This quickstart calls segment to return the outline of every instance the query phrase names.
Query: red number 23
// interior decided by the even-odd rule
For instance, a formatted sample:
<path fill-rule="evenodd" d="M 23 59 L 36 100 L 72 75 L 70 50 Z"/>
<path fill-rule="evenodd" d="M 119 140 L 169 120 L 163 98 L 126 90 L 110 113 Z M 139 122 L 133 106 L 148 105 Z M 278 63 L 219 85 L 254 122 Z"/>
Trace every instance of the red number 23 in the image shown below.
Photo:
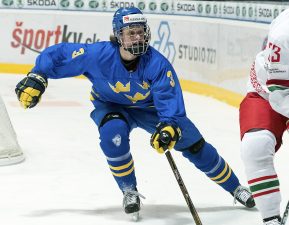
<path fill-rule="evenodd" d="M 271 43 L 270 41 L 268 47 L 272 50 L 271 54 L 269 56 L 268 60 L 271 62 L 280 62 L 280 54 L 281 48 L 276 45 Z"/>

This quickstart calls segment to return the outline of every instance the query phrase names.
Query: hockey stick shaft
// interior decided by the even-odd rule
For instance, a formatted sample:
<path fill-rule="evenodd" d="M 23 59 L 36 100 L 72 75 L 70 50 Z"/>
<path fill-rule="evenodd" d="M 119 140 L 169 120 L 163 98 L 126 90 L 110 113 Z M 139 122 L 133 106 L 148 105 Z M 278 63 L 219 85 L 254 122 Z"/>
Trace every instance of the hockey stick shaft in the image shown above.
<path fill-rule="evenodd" d="M 167 150 L 165 153 L 165 154 L 173 172 L 176 179 L 184 197 L 191 213 L 193 217 L 196 224 L 197 225 L 202 225 L 202 223 L 198 214 L 195 208 L 187 190 L 182 178 L 178 170 L 174 160 L 170 152 Z"/>
<path fill-rule="evenodd" d="M 289 205 L 289 200 L 288 202 L 285 209 L 281 222 L 281 225 L 285 225 L 286 222 L 288 217 Z"/>

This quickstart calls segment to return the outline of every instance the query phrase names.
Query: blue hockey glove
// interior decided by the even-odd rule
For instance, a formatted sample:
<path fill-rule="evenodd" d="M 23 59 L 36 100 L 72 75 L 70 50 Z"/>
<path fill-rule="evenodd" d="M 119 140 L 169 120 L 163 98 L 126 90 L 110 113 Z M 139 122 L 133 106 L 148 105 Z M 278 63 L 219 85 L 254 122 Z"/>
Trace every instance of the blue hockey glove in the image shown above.
<path fill-rule="evenodd" d="M 28 73 L 28 75 L 17 84 L 15 90 L 17 97 L 21 104 L 25 109 L 34 107 L 40 100 L 41 96 L 44 92 L 48 84 L 47 79 L 37 74 L 33 73 Z"/>
<path fill-rule="evenodd" d="M 173 148 L 177 142 L 181 137 L 181 130 L 177 127 L 173 126 L 173 125 L 161 122 L 156 126 L 156 130 L 152 136 L 151 137 L 150 142 L 152 147 L 159 153 L 164 153 L 168 148 L 169 150 Z"/>

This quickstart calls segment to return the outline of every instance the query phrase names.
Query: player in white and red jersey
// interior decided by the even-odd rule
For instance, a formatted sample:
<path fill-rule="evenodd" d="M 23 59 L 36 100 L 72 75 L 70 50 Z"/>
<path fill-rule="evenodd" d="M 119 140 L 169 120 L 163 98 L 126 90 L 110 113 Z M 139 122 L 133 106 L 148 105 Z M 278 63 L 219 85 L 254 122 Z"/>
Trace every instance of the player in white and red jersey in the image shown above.
<path fill-rule="evenodd" d="M 244 164 L 249 185 L 257 206 L 263 218 L 264 225 L 279 225 L 281 220 L 280 215 L 280 206 L 281 198 L 278 177 L 274 167 L 273 157 L 282 144 L 282 136 L 286 128 L 286 123 L 289 117 L 289 8 L 283 12 L 271 23 L 266 48 L 257 55 L 250 72 L 250 77 L 247 88 L 247 94 L 240 106 L 240 126 L 242 143 L 241 146 L 241 153 Z"/>

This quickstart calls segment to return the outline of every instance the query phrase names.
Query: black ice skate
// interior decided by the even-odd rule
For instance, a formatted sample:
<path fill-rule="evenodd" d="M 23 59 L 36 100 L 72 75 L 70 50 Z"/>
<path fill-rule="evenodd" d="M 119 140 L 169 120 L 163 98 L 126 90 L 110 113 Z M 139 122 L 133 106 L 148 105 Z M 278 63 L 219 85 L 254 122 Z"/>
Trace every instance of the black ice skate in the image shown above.
<path fill-rule="evenodd" d="M 237 201 L 248 208 L 251 208 L 255 206 L 255 203 L 252 195 L 249 190 L 245 187 L 240 185 L 240 186 L 237 187 L 234 192 L 231 193 L 231 194 L 234 198 L 234 204 Z"/>
<path fill-rule="evenodd" d="M 130 214 L 132 214 L 132 218 L 135 222 L 136 221 L 139 219 L 140 203 L 140 197 L 145 198 L 136 190 L 127 190 L 123 191 L 123 205 L 125 213 Z"/>
<path fill-rule="evenodd" d="M 264 224 L 265 225 L 280 225 L 281 223 L 281 217 L 279 216 L 273 216 L 275 217 L 268 218 L 263 220 Z"/>

